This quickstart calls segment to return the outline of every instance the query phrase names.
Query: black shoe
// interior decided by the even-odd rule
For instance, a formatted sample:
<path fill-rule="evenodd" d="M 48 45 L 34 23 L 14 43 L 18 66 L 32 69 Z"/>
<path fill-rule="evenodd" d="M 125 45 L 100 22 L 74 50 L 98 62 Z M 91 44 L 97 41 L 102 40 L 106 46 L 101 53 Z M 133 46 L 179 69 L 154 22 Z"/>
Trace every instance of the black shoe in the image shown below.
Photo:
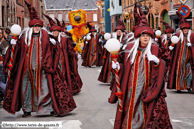
<path fill-rule="evenodd" d="M 49 113 L 53 116 L 58 116 L 57 112 L 55 111 L 53 111 Z"/>
<path fill-rule="evenodd" d="M 191 94 L 191 89 L 189 88 L 187 88 L 189 94 L 190 92 Z"/>
<path fill-rule="evenodd" d="M 181 90 L 177 90 L 177 93 L 181 93 Z"/>
<path fill-rule="evenodd" d="M 23 112 L 25 113 L 21 116 L 23 117 L 27 117 L 31 116 L 31 112 Z"/>

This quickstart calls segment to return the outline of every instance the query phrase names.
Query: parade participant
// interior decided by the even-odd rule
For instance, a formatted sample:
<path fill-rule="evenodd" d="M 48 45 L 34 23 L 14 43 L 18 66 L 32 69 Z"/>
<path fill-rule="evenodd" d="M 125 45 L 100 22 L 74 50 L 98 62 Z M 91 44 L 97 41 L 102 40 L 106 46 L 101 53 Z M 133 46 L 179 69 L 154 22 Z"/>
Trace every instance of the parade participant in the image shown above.
<path fill-rule="evenodd" d="M 92 27 L 89 30 L 90 34 L 86 34 L 91 36 L 91 39 L 90 40 L 85 42 L 86 43 L 84 56 L 82 57 L 83 59 L 82 66 L 86 66 L 85 67 L 89 66 L 89 67 L 97 65 L 95 66 L 101 66 L 102 64 L 102 46 L 100 41 L 99 43 L 99 38 L 97 33 L 96 35 L 96 29 L 95 31 L 94 27 L 90 26 Z"/>
<path fill-rule="evenodd" d="M 4 34 L 4 38 L 7 42 L 8 46 L 9 45 L 12 38 L 12 36 L 11 32 L 9 28 L 6 28 L 3 34 Z"/>
<path fill-rule="evenodd" d="M 110 83 L 111 81 L 111 85 L 110 89 L 112 89 L 112 85 L 114 82 L 114 74 L 112 70 L 112 65 L 111 56 L 110 58 L 111 54 L 107 51 L 106 46 L 107 45 L 104 45 L 103 54 L 103 63 L 104 61 L 102 69 L 98 78 L 98 80 L 105 83 Z M 127 39 L 126 36 L 125 31 L 125 27 L 123 22 L 119 19 L 118 18 L 119 22 L 115 29 L 114 30 L 115 32 L 111 34 L 112 39 L 113 38 L 116 38 L 121 44 L 121 50 L 122 52 L 122 47 L 125 43 Z"/>
<path fill-rule="evenodd" d="M 66 76 L 68 75 L 67 79 L 68 79 L 69 84 L 70 88 L 72 94 L 76 94 L 80 92 L 83 84 L 80 76 L 78 72 L 78 59 L 79 59 L 81 55 L 74 50 L 74 44 L 75 44 L 72 39 L 71 34 L 66 31 L 66 28 L 64 20 L 61 27 L 62 32 L 60 33 L 58 37 L 60 45 L 61 55 L 62 53 L 60 60 L 61 65 L 62 69 L 62 71 L 65 75 L 66 72 Z M 59 27 L 60 25 L 60 23 L 58 19 L 56 18 L 55 18 L 58 24 Z M 70 81 L 69 78 L 69 74 L 70 76 Z"/>
<path fill-rule="evenodd" d="M 3 36 L 5 32 L 4 33 L 3 29 L 0 29 L 0 47 L 4 48 L 3 49 L 1 55 L 2 53 L 3 57 L 5 56 L 7 48 L 8 48 L 8 45 L 6 41 Z"/>
<path fill-rule="evenodd" d="M 90 34 L 91 36 L 90 29 L 92 29 L 92 23 L 88 22 L 86 22 L 86 31 L 88 32 L 84 37 L 83 39 L 85 40 L 83 41 L 84 45 L 82 51 L 82 55 L 81 56 L 83 60 L 83 56 L 84 57 L 86 53 L 84 52 L 86 52 L 86 48 L 88 41 L 87 42 L 87 37 L 91 37 Z"/>
<path fill-rule="evenodd" d="M 22 108 L 24 113 L 21 117 L 27 117 L 31 116 L 31 112 L 42 113 L 50 112 L 52 116 L 53 115 L 57 116 L 61 116 L 65 115 L 71 111 L 76 107 L 75 103 L 69 93 L 65 83 L 61 79 L 60 74 L 57 69 L 58 62 L 59 56 L 59 51 L 55 53 L 55 58 L 52 52 L 53 49 L 51 44 L 49 41 L 49 36 L 46 30 L 42 29 L 43 25 L 43 21 L 39 18 L 38 14 L 34 8 L 30 4 L 25 1 L 25 3 L 29 9 L 30 15 L 29 27 L 22 32 L 21 37 L 17 40 L 15 53 L 14 54 L 14 62 L 10 78 L 7 83 L 6 88 L 4 102 L 3 107 L 8 113 L 14 114 Z"/>
<path fill-rule="evenodd" d="M 123 46 L 125 42 L 124 40 L 126 35 L 125 32 L 125 26 L 123 22 L 124 21 L 122 21 L 118 18 L 119 21 L 117 26 L 115 27 L 114 32 L 113 34 L 112 32 L 112 38 L 117 38 L 115 39 L 119 40 L 119 41 Z"/>
<path fill-rule="evenodd" d="M 114 125 L 114 129 L 144 129 L 153 128 L 172 129 L 165 99 L 166 96 L 165 91 L 163 80 L 164 77 L 165 63 L 162 59 L 158 58 L 159 48 L 157 44 L 152 44 L 151 38 L 155 37 L 153 31 L 148 25 L 147 20 L 145 15 L 143 15 L 139 27 L 135 31 L 134 35 L 136 39 L 134 43 L 129 43 L 125 50 L 125 54 L 123 62 L 115 63 L 121 67 L 116 68 L 122 72 L 119 77 L 121 79 L 117 80 L 120 82 L 121 91 L 117 93 L 117 86 L 112 91 L 111 96 L 109 99 L 109 103 L 115 103 L 117 100 L 119 101 Z M 117 95 L 120 99 L 118 100 Z"/>
<path fill-rule="evenodd" d="M 67 83 L 72 94 L 80 93 L 82 85 L 82 81 L 79 75 L 77 68 L 77 60 L 79 56 L 79 54 L 74 51 L 72 46 L 71 43 L 70 37 L 59 32 L 65 27 L 63 27 L 61 26 L 59 21 L 56 17 L 57 24 L 47 15 L 45 15 L 49 21 L 51 25 L 50 31 L 53 32 L 53 35 L 55 39 L 56 39 L 59 44 L 58 44 L 60 48 L 60 58 L 59 63 L 63 76 L 64 76 Z"/>
<path fill-rule="evenodd" d="M 112 70 L 112 66 L 111 68 L 112 64 L 111 57 L 110 57 L 111 55 L 107 50 L 106 48 L 103 48 L 103 66 L 99 75 L 98 80 L 99 81 L 105 83 L 114 83 L 112 79 L 113 79 L 114 74 Z"/>
<path fill-rule="evenodd" d="M 6 86 L 6 77 L 3 73 L 3 63 L 4 59 L 0 54 L 0 107 L 2 104 L 1 103 L 3 100 L 5 90 Z"/>
<path fill-rule="evenodd" d="M 65 31 L 66 33 L 67 28 L 66 28 L 64 20 L 62 20 L 62 26 L 60 22 L 57 18 L 55 18 L 57 22 L 58 26 L 62 27 L 61 28 L 61 32 L 60 35 L 65 36 L 66 36 Z"/>
<path fill-rule="evenodd" d="M 12 32 L 13 31 L 15 31 L 15 33 L 10 42 L 7 50 L 5 56 L 5 58 L 3 66 L 3 71 L 5 75 L 8 75 L 6 81 L 6 83 L 9 78 L 10 78 L 11 72 L 13 65 L 13 59 L 15 51 L 16 45 L 17 40 L 19 35 L 21 32 L 21 27 L 19 25 L 15 24 L 11 27 Z"/>
<path fill-rule="evenodd" d="M 0 92 L 4 94 L 5 89 L 6 85 L 6 77 L 3 72 L 3 63 L 4 59 L 0 54 Z M 2 97 L 1 95 L 0 99 L 1 97 Z M 1 99 L 0 100 L 1 103 Z"/>
<path fill-rule="evenodd" d="M 54 37 L 53 38 L 54 38 L 54 42 L 52 38 L 51 40 L 51 42 L 54 46 L 57 45 L 56 47 L 61 46 L 61 44 L 59 43 L 64 42 L 62 41 L 67 39 L 65 37 L 60 35 L 60 33 L 62 30 L 61 26 L 59 21 L 58 20 L 56 25 L 55 21 L 52 18 L 45 14 L 42 14 L 49 20 L 50 26 L 51 26 L 49 30 L 50 30 L 51 33 L 52 31 L 52 37 L 50 34 L 50 38 Z M 70 75 L 69 64 L 67 54 L 66 52 L 64 56 L 64 53 L 62 53 L 61 49 L 59 49 L 60 53 L 59 65 L 63 75 L 64 76 L 68 86 L 69 86 L 70 91 L 72 92 L 71 85 L 71 79 Z"/>
<path fill-rule="evenodd" d="M 174 32 L 174 30 L 168 25 L 169 24 L 162 20 L 160 21 L 164 24 L 165 28 L 166 28 L 164 32 L 166 34 L 161 35 L 163 36 L 157 37 L 156 36 L 155 40 L 159 45 L 161 48 L 168 49 L 171 44 L 171 39 L 172 35 Z"/>
<path fill-rule="evenodd" d="M 194 74 L 193 70 L 194 66 L 193 61 L 194 57 L 193 56 L 194 50 L 192 44 L 194 44 L 194 39 L 193 41 L 194 34 L 192 31 L 191 29 L 190 31 L 191 26 L 183 16 L 178 12 L 177 11 L 177 16 L 178 14 L 181 25 L 180 23 L 180 28 L 181 30 L 176 33 L 176 36 L 179 37 L 180 40 L 179 41 L 176 45 L 172 44 L 169 47 L 169 48 L 172 52 L 172 66 L 169 75 L 168 85 L 167 88 L 171 89 L 175 89 L 178 91 L 176 92 L 181 92 L 181 90 L 188 90 L 188 92 L 191 92 L 191 88 L 192 88 L 192 92 L 194 92 L 194 83 L 192 83 L 192 81 L 194 78 Z"/>
<path fill-rule="evenodd" d="M 171 64 L 172 55 L 169 50 L 169 46 L 171 45 L 171 41 L 172 35 L 174 32 L 174 31 L 166 22 L 161 20 L 161 22 L 165 25 L 165 29 L 166 28 L 164 32 L 164 33 L 166 33 L 161 36 L 156 36 L 155 41 L 159 44 L 160 50 L 160 54 L 159 54 L 162 59 L 166 62 L 166 72 L 164 81 L 166 82 L 168 79 L 169 72 Z"/>

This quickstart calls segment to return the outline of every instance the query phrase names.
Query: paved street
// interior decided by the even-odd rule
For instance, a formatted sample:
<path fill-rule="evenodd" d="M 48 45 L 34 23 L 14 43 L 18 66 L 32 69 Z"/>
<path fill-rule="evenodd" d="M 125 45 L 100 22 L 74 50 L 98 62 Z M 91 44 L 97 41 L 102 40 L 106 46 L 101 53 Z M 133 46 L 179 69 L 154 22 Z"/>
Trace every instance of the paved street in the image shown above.
<path fill-rule="evenodd" d="M 53 117 L 48 114 L 44 115 L 38 115 L 33 113 L 31 117 L 25 118 L 21 118 L 22 111 L 17 113 L 15 116 L 7 113 L 0 107 L 0 121 L 63 121 L 63 129 L 112 129 L 113 127 L 117 104 L 109 104 L 108 99 L 110 94 L 109 85 L 101 83 L 97 81 L 98 76 L 101 69 L 100 67 L 92 68 L 86 68 L 81 66 L 81 58 L 79 61 L 79 72 L 84 84 L 82 90 L 80 94 L 74 96 L 75 102 L 76 100 L 77 108 L 73 112 L 68 115 L 64 117 Z M 167 101 L 168 107 L 171 119 L 174 129 L 194 129 L 194 101 L 193 103 L 194 98 L 194 94 L 182 93 L 177 93 L 174 91 L 167 90 L 167 96 L 168 94 Z"/>

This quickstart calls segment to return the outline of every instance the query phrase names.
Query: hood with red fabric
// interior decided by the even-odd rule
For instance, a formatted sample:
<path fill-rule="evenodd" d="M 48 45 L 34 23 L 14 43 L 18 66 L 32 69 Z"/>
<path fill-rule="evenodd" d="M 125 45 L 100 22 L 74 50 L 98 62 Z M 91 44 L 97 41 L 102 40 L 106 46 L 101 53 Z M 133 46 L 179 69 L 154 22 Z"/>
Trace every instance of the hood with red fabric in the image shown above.
<path fill-rule="evenodd" d="M 50 30 L 51 32 L 56 30 L 57 31 L 61 31 L 61 26 L 58 25 L 52 18 L 47 15 L 43 13 L 43 14 L 49 21 L 51 28 L 50 26 Z"/>
<path fill-rule="evenodd" d="M 34 7 L 26 1 L 25 2 L 25 3 L 27 6 L 29 10 L 30 16 L 29 27 L 38 26 L 44 27 L 43 26 L 43 22 L 38 15 L 38 14 Z"/>

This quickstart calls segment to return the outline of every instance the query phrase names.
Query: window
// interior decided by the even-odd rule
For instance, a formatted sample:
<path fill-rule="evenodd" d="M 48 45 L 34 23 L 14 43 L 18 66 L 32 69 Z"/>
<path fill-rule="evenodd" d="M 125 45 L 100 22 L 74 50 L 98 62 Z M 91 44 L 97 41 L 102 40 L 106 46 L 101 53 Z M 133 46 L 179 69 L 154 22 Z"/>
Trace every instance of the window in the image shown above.
<path fill-rule="evenodd" d="M 58 20 L 61 21 L 62 21 L 62 14 L 58 14 Z"/>
<path fill-rule="evenodd" d="M 17 24 L 21 26 L 20 22 L 21 24 L 20 20 L 20 17 L 18 17 Z"/>
<path fill-rule="evenodd" d="M 42 13 L 43 11 L 43 6 L 41 6 L 41 11 Z M 43 14 L 41 13 L 41 17 L 43 20 Z"/>
<path fill-rule="evenodd" d="M 24 18 L 22 18 L 22 29 L 24 26 Z"/>
<path fill-rule="evenodd" d="M 54 14 L 49 14 L 49 18 L 50 16 L 54 21 Z"/>
<path fill-rule="evenodd" d="M 119 6 L 122 6 L 122 0 L 119 0 Z"/>
<path fill-rule="evenodd" d="M 97 21 L 97 14 L 93 14 L 93 21 Z"/>
<path fill-rule="evenodd" d="M 68 14 L 67 12 L 66 15 L 65 19 L 66 17 L 66 19 L 64 20 L 69 21 Z"/>
<path fill-rule="evenodd" d="M 103 6 L 102 11 L 102 17 L 105 17 L 105 8 Z"/>
<path fill-rule="evenodd" d="M 158 27 L 158 17 L 156 17 L 156 27 Z"/>

